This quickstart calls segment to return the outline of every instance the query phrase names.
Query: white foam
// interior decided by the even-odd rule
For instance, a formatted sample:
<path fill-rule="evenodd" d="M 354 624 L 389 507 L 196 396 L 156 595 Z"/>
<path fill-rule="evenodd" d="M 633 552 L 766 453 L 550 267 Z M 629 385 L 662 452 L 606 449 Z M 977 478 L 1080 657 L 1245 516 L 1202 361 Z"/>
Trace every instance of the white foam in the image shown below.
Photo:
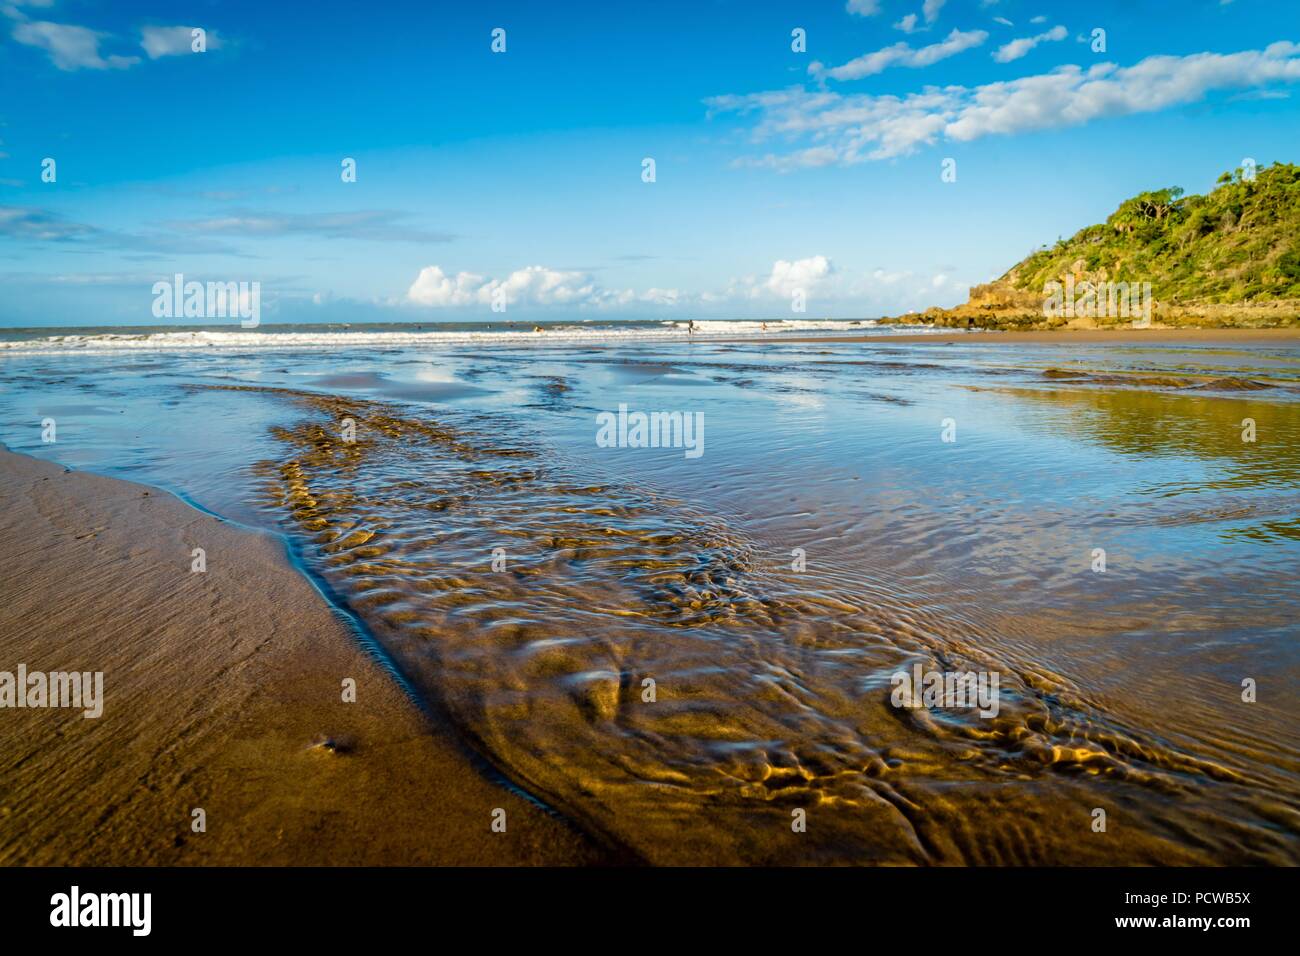
<path fill-rule="evenodd" d="M 21 341 L 0 341 L 0 352 L 27 354 L 55 353 L 73 350 L 102 352 L 111 351 L 195 351 L 211 349 L 279 349 L 284 350 L 412 347 L 454 344 L 580 342 L 619 340 L 675 340 L 730 337 L 760 338 L 794 332 L 837 332 L 850 333 L 874 331 L 878 334 L 931 331 L 930 327 L 880 326 L 873 320 L 819 320 L 747 321 L 695 320 L 693 337 L 685 321 L 666 321 L 657 328 L 640 326 L 621 329 L 615 326 L 556 326 L 541 332 L 518 330 L 321 331 L 303 332 L 252 330 L 213 331 L 201 330 L 136 334 L 119 332 L 55 335 Z"/>

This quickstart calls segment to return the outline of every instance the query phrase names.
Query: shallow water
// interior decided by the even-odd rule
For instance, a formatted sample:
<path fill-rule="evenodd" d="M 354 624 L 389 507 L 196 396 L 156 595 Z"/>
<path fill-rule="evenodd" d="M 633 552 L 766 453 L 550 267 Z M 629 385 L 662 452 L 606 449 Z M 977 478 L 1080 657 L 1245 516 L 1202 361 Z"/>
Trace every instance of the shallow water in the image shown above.
<path fill-rule="evenodd" d="M 974 335 L 958 344 L 748 341 L 460 342 L 148 350 L 13 349 L 0 353 L 0 436 L 12 449 L 172 489 L 229 518 L 285 531 L 309 565 L 356 611 L 415 686 L 452 716 L 466 740 L 511 779 L 598 835 L 654 862 L 1015 863 L 1300 863 L 1300 723 L 1296 698 L 1300 489 L 1300 348 L 1271 346 L 1212 347 L 1007 345 Z M 982 717 L 972 708 L 909 709 L 891 705 L 892 676 L 915 666 L 999 675 L 998 716 Z M 704 414 L 703 455 L 675 448 L 600 448 L 596 415 L 619 408 Z M 56 420 L 57 443 L 40 441 L 44 418 Z M 1258 702 L 1242 702 L 1244 679 L 1257 682 Z"/>

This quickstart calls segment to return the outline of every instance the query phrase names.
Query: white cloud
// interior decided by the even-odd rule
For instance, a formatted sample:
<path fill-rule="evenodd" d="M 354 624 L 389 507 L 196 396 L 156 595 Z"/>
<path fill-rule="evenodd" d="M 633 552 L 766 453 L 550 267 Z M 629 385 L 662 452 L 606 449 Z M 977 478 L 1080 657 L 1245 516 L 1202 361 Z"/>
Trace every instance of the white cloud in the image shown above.
<path fill-rule="evenodd" d="M 199 28 L 187 26 L 174 26 L 168 27 L 148 26 L 141 29 L 141 46 L 151 60 L 166 56 L 188 54 L 193 52 L 193 30 Z M 206 30 L 205 45 L 208 50 L 220 49 L 221 39 L 215 30 Z"/>
<path fill-rule="evenodd" d="M 994 60 L 1000 63 L 1007 63 L 1021 58 L 1041 43 L 1051 41 L 1059 41 L 1065 39 L 1068 33 L 1065 27 L 1058 25 L 1050 30 L 1035 36 L 1015 39 L 998 48 L 993 54 Z"/>
<path fill-rule="evenodd" d="M 880 12 L 879 0 L 847 0 L 846 9 L 848 13 L 862 16 L 873 16 Z"/>
<path fill-rule="evenodd" d="M 691 292 L 670 288 L 651 288 L 641 292 L 630 289 L 603 289 L 588 273 L 533 266 L 519 269 L 500 279 L 464 271 L 451 275 L 437 265 L 423 267 L 407 291 L 404 303 L 431 308 L 488 307 L 502 298 L 508 306 L 527 306 L 607 309 L 634 306 L 695 306 L 789 298 L 796 289 L 810 295 L 816 290 L 825 290 L 835 270 L 827 256 L 818 255 L 796 260 L 776 260 L 767 274 L 731 280 L 726 290 Z"/>
<path fill-rule="evenodd" d="M 970 283 L 955 279 L 950 266 L 939 266 L 929 275 L 908 270 L 891 270 L 882 266 L 867 272 L 833 270 L 832 274 L 822 281 L 810 297 L 819 303 L 848 305 L 855 313 L 868 315 L 897 314 L 946 302 L 958 302 L 967 295 Z"/>
<path fill-rule="evenodd" d="M 995 22 L 1008 27 L 1014 27 L 1014 23 L 1008 19 L 1001 16 L 997 16 L 993 18 Z"/>
<path fill-rule="evenodd" d="M 838 269 L 824 254 L 793 261 L 777 260 L 767 275 L 733 280 L 725 294 L 698 296 L 699 302 L 721 302 L 735 312 L 769 312 L 779 302 L 785 309 L 796 290 L 802 291 L 810 302 L 817 302 L 819 307 L 846 306 L 856 314 L 897 314 L 910 309 L 927 307 L 934 304 L 936 295 L 957 301 L 966 287 L 952 281 L 947 268 L 942 267 L 930 278 L 908 270 L 892 271 L 879 266 L 870 272 Z M 747 310 L 742 303 L 750 303 Z"/>
<path fill-rule="evenodd" d="M 139 58 L 113 55 L 103 58 L 99 51 L 99 44 L 109 35 L 80 26 L 59 24 L 46 21 L 23 21 L 16 24 L 12 35 L 19 43 L 45 50 L 54 66 L 61 70 L 74 71 L 81 68 L 98 69 L 122 69 L 139 62 Z"/>
<path fill-rule="evenodd" d="M 923 15 L 926 23 L 931 24 L 935 22 L 941 10 L 945 4 L 947 0 L 924 0 L 923 9 Z"/>
<path fill-rule="evenodd" d="M 757 143 L 777 139 L 790 143 L 790 150 L 741 161 L 783 170 L 808 166 L 845 165 L 899 156 L 942 139 L 965 142 L 988 136 L 1081 125 L 1096 119 L 1152 112 L 1199 101 L 1212 91 L 1244 91 L 1300 81 L 1300 44 L 1282 41 L 1263 49 L 1230 54 L 1202 53 L 1180 56 L 1153 55 L 1128 68 L 1105 62 L 1086 69 L 1076 65 L 1064 65 L 1048 73 L 973 87 L 932 87 L 904 96 L 846 94 L 796 87 L 753 94 L 719 96 L 706 101 L 712 114 L 735 112 L 757 118 L 751 135 Z"/>
<path fill-rule="evenodd" d="M 891 46 L 856 58 L 840 66 L 829 69 L 819 62 L 812 63 L 808 68 L 809 73 L 818 76 L 828 76 L 836 80 L 853 80 L 877 74 L 893 66 L 919 68 L 927 66 L 984 43 L 989 35 L 984 31 L 974 31 L 964 32 L 954 29 L 942 42 L 914 49 L 908 43 L 901 41 Z"/>
<path fill-rule="evenodd" d="M 610 290 L 601 287 L 585 273 L 534 266 L 516 271 L 500 279 L 467 272 L 449 274 L 436 264 L 422 269 L 403 299 L 389 299 L 387 305 L 434 309 L 470 309 L 485 313 L 492 305 L 494 290 L 503 289 L 512 314 L 517 307 L 552 308 L 561 316 L 588 310 L 619 311 L 635 315 L 679 309 L 694 315 L 767 316 L 787 314 L 795 291 L 802 291 L 818 311 L 847 311 L 852 316 L 893 314 L 962 300 L 970 284 L 955 280 L 950 266 L 939 266 L 929 272 L 893 271 L 887 268 L 842 271 L 825 255 L 815 255 L 800 259 L 775 261 L 766 272 L 732 280 L 722 289 L 695 291 L 664 288 Z"/>
<path fill-rule="evenodd" d="M 733 295 L 745 298 L 773 297 L 787 299 L 797 290 L 808 294 L 818 288 L 832 273 L 831 261 L 822 254 L 810 257 L 793 261 L 777 260 L 767 276 L 733 281 L 731 290 Z"/>
<path fill-rule="evenodd" d="M 1043 15 L 1037 15 L 1033 17 L 1028 21 L 1032 24 L 1041 24 L 1047 22 L 1047 17 Z"/>
<path fill-rule="evenodd" d="M 904 16 L 894 24 L 894 28 L 908 34 L 916 32 L 919 28 L 918 23 L 922 16 L 927 27 L 936 21 L 941 10 L 946 5 L 946 0 L 924 0 L 921 14 L 911 13 Z"/>
<path fill-rule="evenodd" d="M 460 272 L 454 278 L 447 275 L 436 264 L 423 268 L 407 292 L 407 300 L 418 305 L 445 307 L 472 305 L 490 305 L 501 297 L 506 304 L 559 305 L 576 306 L 610 304 L 618 299 L 618 294 L 599 289 L 587 274 L 579 272 L 555 270 L 540 266 L 530 266 L 515 271 L 503 279 L 493 279 L 467 272 Z"/>

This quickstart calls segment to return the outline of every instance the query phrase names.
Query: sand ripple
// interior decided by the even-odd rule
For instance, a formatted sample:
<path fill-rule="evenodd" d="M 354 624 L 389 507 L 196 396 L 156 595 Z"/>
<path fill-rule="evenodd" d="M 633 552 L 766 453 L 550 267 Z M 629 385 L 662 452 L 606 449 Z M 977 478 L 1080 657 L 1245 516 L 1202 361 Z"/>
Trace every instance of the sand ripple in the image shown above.
<path fill-rule="evenodd" d="M 1022 660 L 974 622 L 932 611 L 844 569 L 821 570 L 814 581 L 785 569 L 786 558 L 715 516 L 700 514 L 647 488 L 593 484 L 551 451 L 517 439 L 507 423 L 483 415 L 450 424 L 398 405 L 281 390 L 298 420 L 275 430 L 285 455 L 259 464 L 266 501 L 302 539 L 304 555 L 364 619 L 416 684 L 450 712 L 470 742 L 514 779 L 601 834 L 656 862 L 919 863 L 1296 862 L 1297 807 L 1293 797 L 1274 795 L 1248 768 L 1201 755 L 1115 718 L 1066 677 Z M 992 720 L 961 710 L 898 709 L 890 705 L 890 675 L 919 663 L 928 668 L 998 672 L 1002 709 Z M 1095 807 L 1108 807 L 1118 833 L 1095 834 L 1089 825 Z M 807 811 L 807 832 L 792 831 L 792 811 Z M 343 419 L 356 423 L 355 442 L 342 439 Z"/>

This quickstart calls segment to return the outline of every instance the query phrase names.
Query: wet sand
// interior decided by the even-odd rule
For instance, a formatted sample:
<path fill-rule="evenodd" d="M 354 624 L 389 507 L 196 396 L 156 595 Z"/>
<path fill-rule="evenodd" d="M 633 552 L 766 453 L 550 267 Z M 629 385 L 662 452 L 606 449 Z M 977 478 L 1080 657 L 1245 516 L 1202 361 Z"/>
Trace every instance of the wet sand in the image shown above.
<path fill-rule="evenodd" d="M 1165 691 L 1130 685 L 1148 671 L 1139 666 L 1109 677 L 1123 686 L 1105 695 L 1048 664 L 1075 632 L 1052 621 L 1038 602 L 991 621 L 1000 587 L 979 588 L 956 614 L 945 591 L 922 595 L 895 573 L 840 566 L 824 543 L 818 573 L 806 579 L 772 564 L 789 540 L 816 540 L 782 522 L 767 541 L 679 502 L 669 504 L 629 482 L 592 483 L 590 464 L 571 463 L 482 417 L 473 432 L 387 402 L 226 384 L 199 389 L 276 399 L 307 413 L 296 425 L 274 429 L 282 454 L 256 466 L 266 506 L 299 527 L 311 564 L 345 596 L 416 686 L 446 701 L 453 720 L 533 791 L 660 864 L 1131 864 L 1284 863 L 1291 859 L 1294 811 L 1270 793 L 1267 734 L 1231 706 L 1233 683 L 1210 681 L 1180 723 L 1184 734 L 1203 711 L 1234 727 L 1233 755 L 1172 743 L 1143 705 Z M 1002 708 L 995 720 L 898 712 L 884 692 L 890 674 L 918 663 L 1000 674 Z M 1113 656 L 1132 620 L 1108 628 L 1098 617 L 1075 674 L 1089 674 Z M 831 487 L 808 493 L 819 521 L 856 520 L 860 506 L 840 513 Z M 1126 821 L 1111 837 L 1090 838 L 1089 812 L 1099 807 Z M 1085 584 L 1061 593 L 1094 604 L 1098 594 Z M 356 440 L 341 438 L 332 423 L 355 421 Z M 790 826 L 799 810 L 816 823 L 805 832 Z M 487 560 L 497 547 L 508 558 L 499 572 Z"/>
<path fill-rule="evenodd" d="M 435 738 L 463 741 L 590 834 L 609 834 L 644 862 L 669 864 L 1294 865 L 1300 845 L 1295 644 L 1300 361 L 1292 338 L 1186 348 L 1154 331 L 1087 342 L 1059 332 L 1018 348 L 1002 334 L 802 345 L 773 341 L 433 349 L 12 356 L 0 393 L 0 415 L 19 451 L 171 490 L 244 524 L 280 532 L 304 567 L 356 615 L 421 698 L 440 707 Z M 707 415 L 709 439 L 703 462 L 677 448 L 607 448 L 595 439 L 596 414 L 622 403 Z M 968 708 L 900 709 L 889 692 L 894 675 L 916 667 L 999 675 L 1000 711 L 987 719 Z M 435 762 L 384 787 L 421 802 L 444 786 Z M 409 401 L 408 390 L 469 384 L 480 390 L 444 400 Z M 103 573 L 101 591 L 136 586 L 121 567 Z M 312 720 L 291 735 L 295 746 L 323 731 Z M 58 421 L 58 444 L 41 442 L 44 419 Z M 1243 699 L 1243 679 L 1259 681 L 1258 702 Z M 956 442 L 942 440 L 943 420 L 958 422 Z M 71 619 L 98 621 L 93 601 Z"/>
<path fill-rule="evenodd" d="M 485 776 L 440 720 L 417 707 L 305 577 L 288 562 L 281 540 L 223 522 L 157 490 L 0 451 L 0 575 L 7 584 L 0 612 L 0 671 L 103 671 L 104 714 L 93 720 L 72 709 L 0 709 L 0 865 L 93 865 L 588 864 L 616 858 L 565 822 Z M 492 811 L 506 810 L 506 833 L 491 832 Z M 342 702 L 343 679 L 356 680 L 356 703 Z M 206 550 L 206 572 L 190 570 L 196 546 Z M 206 812 L 206 832 L 192 832 L 193 809 Z"/>

